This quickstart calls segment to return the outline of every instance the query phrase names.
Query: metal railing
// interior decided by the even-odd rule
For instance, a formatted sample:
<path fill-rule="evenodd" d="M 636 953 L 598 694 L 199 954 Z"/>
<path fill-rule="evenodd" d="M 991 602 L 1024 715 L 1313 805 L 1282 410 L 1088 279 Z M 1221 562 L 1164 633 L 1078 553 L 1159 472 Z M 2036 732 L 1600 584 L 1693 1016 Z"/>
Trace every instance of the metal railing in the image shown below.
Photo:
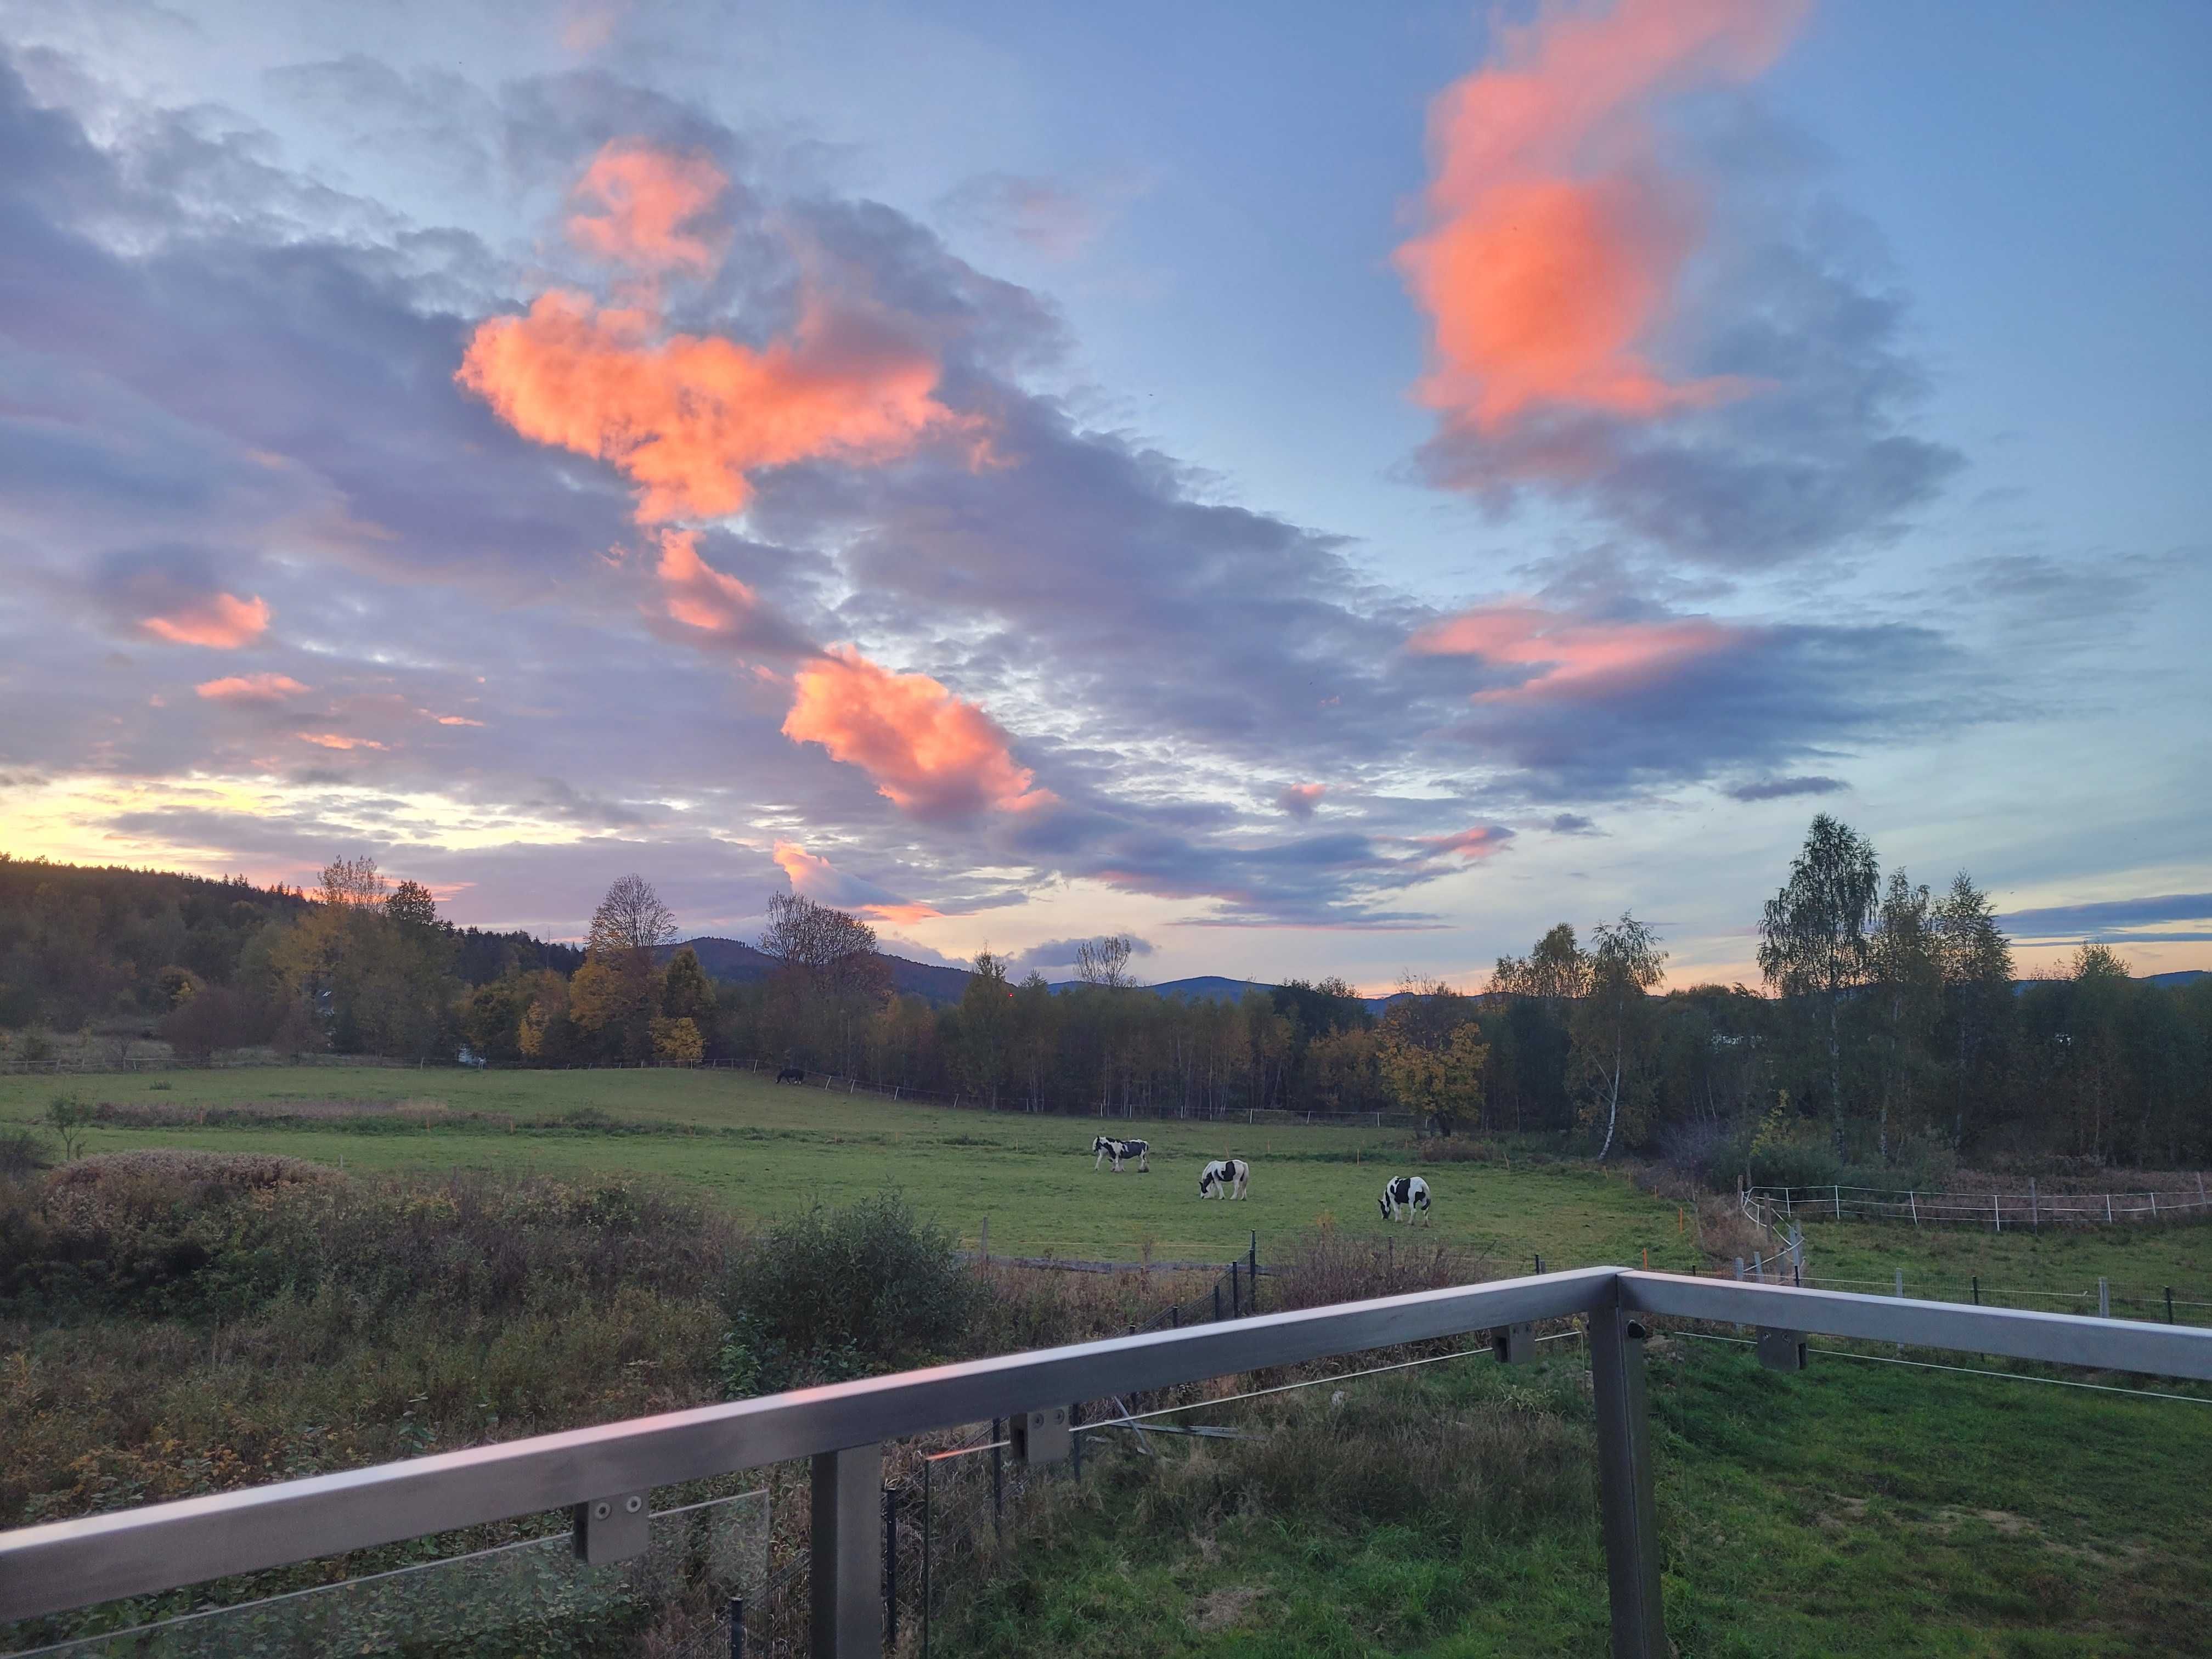
<path fill-rule="evenodd" d="M 795 1459 L 811 1458 L 811 1651 L 820 1659 L 878 1659 L 882 1645 L 881 1470 L 883 1442 L 998 1418 L 1010 1419 L 1016 1458 L 1036 1465 L 1068 1455 L 1070 1403 L 1488 1330 L 1508 1360 L 1528 1358 L 1533 1322 L 1576 1316 L 1587 1320 L 1613 1653 L 1620 1659 L 1666 1656 L 1640 1317 L 1668 1316 L 1758 1328 L 1760 1358 L 1780 1370 L 1801 1367 L 1809 1334 L 2212 1382 L 2212 1330 L 1597 1267 L 1457 1287 L 1120 1338 L 838 1384 L 0 1533 L 0 1620 L 25 1619 L 570 1505 L 577 1553 L 598 1565 L 642 1549 L 653 1488 Z"/>

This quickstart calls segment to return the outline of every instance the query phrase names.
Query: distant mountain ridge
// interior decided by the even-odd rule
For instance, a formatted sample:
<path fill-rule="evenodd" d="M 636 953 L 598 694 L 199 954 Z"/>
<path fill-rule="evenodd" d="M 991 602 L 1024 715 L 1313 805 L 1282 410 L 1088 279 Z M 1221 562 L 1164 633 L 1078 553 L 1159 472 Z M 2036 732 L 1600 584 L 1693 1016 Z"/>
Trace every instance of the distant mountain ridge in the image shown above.
<path fill-rule="evenodd" d="M 685 947 L 693 949 L 710 977 L 738 984 L 763 979 L 776 965 L 776 960 L 743 941 L 705 936 L 661 947 L 662 961 Z M 939 1005 L 958 1002 L 972 974 L 967 969 L 887 955 L 896 990 Z M 1250 991 L 1271 993 L 1279 988 L 1273 983 L 1212 975 L 1200 975 L 1133 988 L 1183 1000 L 1238 1001 Z M 2184 969 L 2140 976 L 2142 982 L 2172 988 L 2204 978 L 2207 969 Z M 1378 1016 L 1410 994 L 1403 991 L 1364 999 L 1369 1010 Z M 1052 981 L 1049 989 L 1062 995 L 1082 988 L 1080 981 Z M 2016 993 L 2036 981 L 2016 981 Z"/>
<path fill-rule="evenodd" d="M 685 947 L 692 949 L 709 978 L 744 984 L 764 978 L 778 965 L 777 959 L 742 941 L 712 936 L 704 936 L 661 947 L 659 956 L 664 961 Z M 969 970 L 916 962 L 889 954 L 884 958 L 890 966 L 894 988 L 901 994 L 916 995 L 936 1005 L 958 1002 L 971 975 Z"/>

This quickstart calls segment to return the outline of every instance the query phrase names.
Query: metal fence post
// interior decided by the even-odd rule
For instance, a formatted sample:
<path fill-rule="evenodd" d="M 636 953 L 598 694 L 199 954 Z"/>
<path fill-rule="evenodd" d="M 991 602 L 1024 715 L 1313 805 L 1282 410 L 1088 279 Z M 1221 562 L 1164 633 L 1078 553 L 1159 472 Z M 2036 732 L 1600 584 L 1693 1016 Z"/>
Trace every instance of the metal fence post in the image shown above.
<path fill-rule="evenodd" d="M 871 1445 L 815 1455 L 812 1460 L 811 1551 L 811 1626 L 810 1648 L 812 1659 L 880 1659 L 883 1645 L 881 1560 L 876 1533 L 883 1468 L 881 1445 Z"/>
<path fill-rule="evenodd" d="M 1669 1653 L 1661 1597 L 1660 1554 L 1646 1405 L 1644 1353 L 1644 1328 L 1616 1304 L 1600 1307 L 1589 1316 L 1589 1335 L 1595 1415 L 1602 1525 L 1607 1556 L 1613 1659 L 1666 1659 Z"/>
<path fill-rule="evenodd" d="M 1001 1419 L 993 1419 L 990 1436 L 994 1443 L 991 1451 L 992 1492 L 994 1536 L 1002 1540 L 1004 1498 L 1003 1473 L 1003 1445 L 998 1443 L 1005 1438 L 1006 1430 Z"/>
<path fill-rule="evenodd" d="M 896 1650 L 898 1639 L 897 1567 L 896 1549 L 897 1492 L 896 1488 L 887 1484 L 882 1489 L 882 1519 L 883 1538 L 882 1556 L 884 1642 L 887 1650 Z"/>
<path fill-rule="evenodd" d="M 933 1459 L 925 1457 L 923 1462 L 921 1583 L 922 1659 L 930 1659 L 933 1613 Z"/>
<path fill-rule="evenodd" d="M 743 1597 L 731 1597 L 728 1602 L 727 1610 L 730 1659 L 744 1659 L 744 1601 Z"/>

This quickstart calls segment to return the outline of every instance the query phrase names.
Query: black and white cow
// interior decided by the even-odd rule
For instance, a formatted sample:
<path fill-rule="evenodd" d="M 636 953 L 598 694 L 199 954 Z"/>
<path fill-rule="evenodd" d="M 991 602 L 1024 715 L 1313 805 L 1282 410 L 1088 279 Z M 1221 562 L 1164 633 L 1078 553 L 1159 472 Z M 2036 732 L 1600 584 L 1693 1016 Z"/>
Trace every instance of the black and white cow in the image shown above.
<path fill-rule="evenodd" d="M 1227 1200 L 1239 1200 L 1246 1197 L 1249 1174 L 1249 1164 L 1243 1159 L 1231 1158 L 1210 1162 L 1202 1170 L 1199 1184 L 1199 1194 L 1201 1198 L 1218 1197 Z"/>
<path fill-rule="evenodd" d="M 779 1084 L 804 1084 L 805 1074 L 803 1069 L 793 1067 L 787 1067 L 780 1071 L 775 1080 Z"/>
<path fill-rule="evenodd" d="M 1148 1173 L 1148 1142 L 1141 1139 L 1113 1138 L 1099 1135 L 1094 1139 L 1094 1170 L 1110 1158 L 1112 1170 L 1117 1173 L 1121 1171 L 1125 1160 L 1135 1159 L 1139 1172 Z"/>
<path fill-rule="evenodd" d="M 1410 1224 L 1416 1211 L 1426 1212 L 1431 1207 L 1430 1190 L 1425 1182 L 1422 1177 L 1400 1176 L 1387 1182 L 1378 1203 L 1382 1218 L 1387 1221 L 1399 1219 L 1401 1216 Z"/>

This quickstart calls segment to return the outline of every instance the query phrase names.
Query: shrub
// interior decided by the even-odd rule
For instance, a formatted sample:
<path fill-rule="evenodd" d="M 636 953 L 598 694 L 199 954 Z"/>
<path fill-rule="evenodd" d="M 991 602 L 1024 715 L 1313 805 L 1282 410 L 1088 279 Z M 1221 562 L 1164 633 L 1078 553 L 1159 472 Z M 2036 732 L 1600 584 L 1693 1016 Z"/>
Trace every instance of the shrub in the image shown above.
<path fill-rule="evenodd" d="M 814 1206 L 759 1235 L 739 1254 L 725 1283 L 724 1302 L 733 1324 L 719 1363 L 726 1389 L 732 1394 L 772 1392 L 805 1381 L 834 1379 L 943 1353 L 958 1345 L 983 1303 L 983 1282 L 957 1257 L 950 1234 L 918 1217 L 902 1195 L 887 1192 L 845 1207 Z"/>
<path fill-rule="evenodd" d="M 0 1181 L 19 1182 L 26 1180 L 47 1166 L 46 1149 L 43 1142 L 29 1130 L 19 1128 L 0 1133 Z"/>

